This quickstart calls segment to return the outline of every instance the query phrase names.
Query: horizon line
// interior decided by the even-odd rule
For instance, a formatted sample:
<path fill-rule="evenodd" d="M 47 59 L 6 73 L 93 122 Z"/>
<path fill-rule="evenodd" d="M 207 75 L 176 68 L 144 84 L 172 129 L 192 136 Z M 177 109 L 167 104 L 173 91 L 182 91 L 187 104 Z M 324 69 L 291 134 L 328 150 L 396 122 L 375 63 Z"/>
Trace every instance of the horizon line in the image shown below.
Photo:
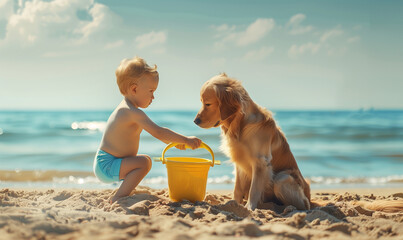
<path fill-rule="evenodd" d="M 403 108 L 377 108 L 371 107 L 367 108 L 361 107 L 363 108 L 298 108 L 300 109 L 292 108 L 270 108 L 265 108 L 273 112 L 278 111 L 291 111 L 295 112 L 302 111 L 300 112 L 319 111 L 317 112 L 324 111 L 333 111 L 337 112 L 346 111 L 361 111 L 365 112 L 370 111 L 403 111 Z M 76 112 L 83 112 L 88 111 L 92 112 L 109 111 L 113 111 L 115 108 L 91 108 L 93 109 L 85 108 L 66 108 L 60 109 L 48 108 L 50 109 L 44 108 L 31 108 L 33 109 L 17 108 L 14 109 L 10 108 L 0 108 L 0 112 L 65 112 L 69 111 Z M 159 108 L 155 109 L 142 109 L 143 111 L 152 112 L 157 112 L 178 111 L 199 111 L 199 108 L 168 108 L 166 109 Z"/>

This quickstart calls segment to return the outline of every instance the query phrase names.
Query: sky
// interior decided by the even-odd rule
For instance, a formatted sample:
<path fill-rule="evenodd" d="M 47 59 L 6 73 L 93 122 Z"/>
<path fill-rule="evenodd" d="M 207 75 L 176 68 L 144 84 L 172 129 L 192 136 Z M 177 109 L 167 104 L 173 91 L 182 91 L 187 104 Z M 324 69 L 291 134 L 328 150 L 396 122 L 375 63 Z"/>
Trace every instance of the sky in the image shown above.
<path fill-rule="evenodd" d="M 156 98 L 149 109 L 161 110 L 174 109 L 197 110 L 200 106 L 200 88 L 205 81 L 222 72 L 241 81 L 255 102 L 270 109 L 299 110 L 386 109 L 403 109 L 403 1 L 256 1 L 219 1 L 215 0 L 197 1 L 188 0 L 180 1 L 128 1 L 60 0 L 48 1 L 0 0 L 0 110 L 71 110 L 114 109 L 122 99 L 116 83 L 115 71 L 122 59 L 137 56 L 144 58 L 150 65 L 157 65 L 160 76 L 159 86 L 155 94 Z"/>

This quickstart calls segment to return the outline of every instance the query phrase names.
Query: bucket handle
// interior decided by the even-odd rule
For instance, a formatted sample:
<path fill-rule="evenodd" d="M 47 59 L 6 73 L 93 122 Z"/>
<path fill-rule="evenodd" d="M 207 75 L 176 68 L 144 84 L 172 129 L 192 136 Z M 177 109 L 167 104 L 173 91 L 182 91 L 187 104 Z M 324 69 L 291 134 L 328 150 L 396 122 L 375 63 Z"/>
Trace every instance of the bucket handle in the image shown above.
<path fill-rule="evenodd" d="M 203 142 L 201 142 L 201 146 L 200 144 L 199 148 L 203 148 L 209 151 L 212 157 L 212 161 L 211 166 L 213 167 L 215 163 L 214 154 L 212 150 L 208 145 Z M 162 153 L 162 163 L 165 164 L 166 162 L 165 156 L 165 152 L 169 149 L 177 145 L 180 145 L 180 143 L 169 143 L 164 149 Z M 185 145 L 186 148 L 191 148 L 187 145 Z"/>

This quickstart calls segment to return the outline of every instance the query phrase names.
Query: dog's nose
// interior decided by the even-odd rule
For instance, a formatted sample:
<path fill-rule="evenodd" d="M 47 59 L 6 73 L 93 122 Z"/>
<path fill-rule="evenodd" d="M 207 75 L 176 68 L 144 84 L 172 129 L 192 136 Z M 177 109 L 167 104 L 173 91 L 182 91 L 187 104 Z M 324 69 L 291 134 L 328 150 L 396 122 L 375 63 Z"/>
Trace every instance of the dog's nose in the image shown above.
<path fill-rule="evenodd" d="M 199 125 L 201 122 L 200 118 L 196 117 L 198 118 L 195 118 L 194 123 L 197 125 Z"/>

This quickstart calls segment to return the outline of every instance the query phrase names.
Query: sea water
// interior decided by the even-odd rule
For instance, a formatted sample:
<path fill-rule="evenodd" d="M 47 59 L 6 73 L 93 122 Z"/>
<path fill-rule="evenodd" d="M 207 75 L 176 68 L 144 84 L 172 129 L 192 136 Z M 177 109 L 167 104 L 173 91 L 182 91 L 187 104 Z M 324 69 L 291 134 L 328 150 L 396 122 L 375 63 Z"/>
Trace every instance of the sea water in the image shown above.
<path fill-rule="evenodd" d="M 376 110 L 364 111 L 279 111 L 273 111 L 276 120 L 286 136 L 303 176 L 311 181 L 312 188 L 353 187 L 403 187 L 403 111 L 380 111 Z M 119 183 L 107 184 L 99 182 L 92 172 L 93 160 L 100 143 L 107 119 L 113 110 L 103 111 L 0 111 L 0 188 L 9 187 L 56 187 L 79 188 L 116 188 Z M 187 136 L 197 136 L 212 148 L 216 159 L 221 160 L 222 164 L 210 168 L 207 189 L 232 189 L 234 184 L 234 167 L 230 159 L 220 151 L 220 128 L 202 129 L 192 123 L 197 111 L 146 111 L 149 117 L 157 124 Z M 141 184 L 156 188 L 167 188 L 167 175 L 165 166 L 159 162 L 153 162 L 152 168 Z M 152 157 L 160 157 L 165 144 L 143 130 L 140 140 L 139 153 L 146 154 Z M 166 156 L 191 156 L 211 159 L 210 153 L 203 149 L 181 151 L 177 149 L 169 149 Z"/>

